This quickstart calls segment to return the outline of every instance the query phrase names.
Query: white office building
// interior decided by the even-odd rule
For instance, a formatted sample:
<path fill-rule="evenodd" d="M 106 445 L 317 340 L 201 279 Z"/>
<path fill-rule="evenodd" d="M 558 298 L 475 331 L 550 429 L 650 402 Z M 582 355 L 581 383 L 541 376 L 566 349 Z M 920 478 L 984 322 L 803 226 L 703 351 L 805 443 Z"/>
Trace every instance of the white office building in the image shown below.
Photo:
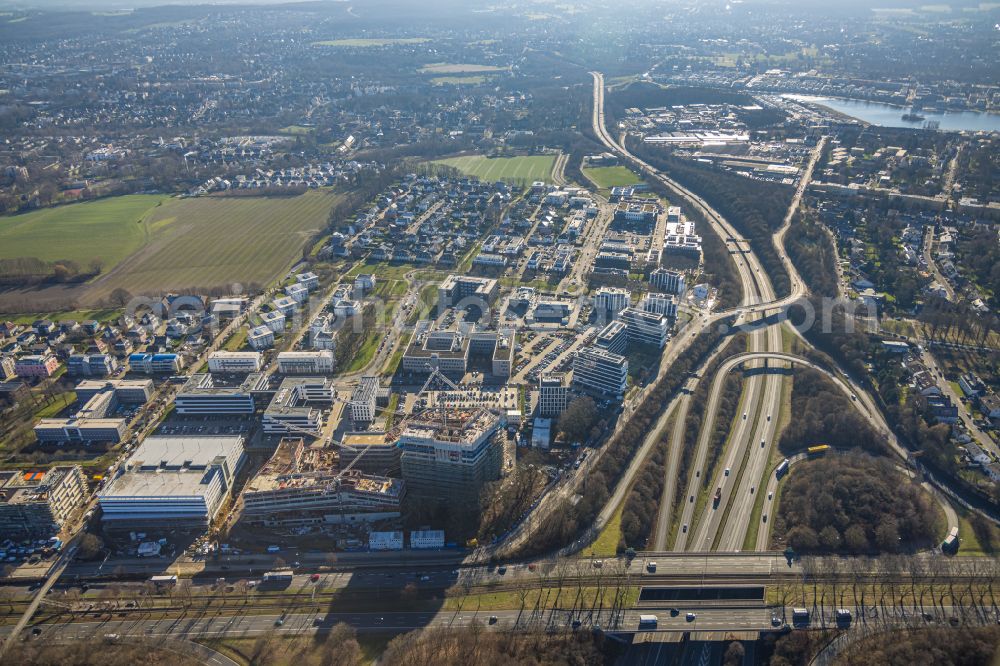
<path fill-rule="evenodd" d="M 379 388 L 379 380 L 377 376 L 363 376 L 352 394 L 350 403 L 351 417 L 355 427 L 359 428 L 374 421 L 377 395 Z"/>
<path fill-rule="evenodd" d="M 179 415 L 249 415 L 255 412 L 255 395 L 265 391 L 268 385 L 267 375 L 260 373 L 251 373 L 238 385 L 216 385 L 213 376 L 208 373 L 196 373 L 182 386 L 175 397 L 175 409 Z"/>
<path fill-rule="evenodd" d="M 593 298 L 594 304 L 594 310 L 602 314 L 610 314 L 613 316 L 630 305 L 631 294 L 629 290 L 621 288 L 609 287 L 601 287 L 596 292 Z"/>
<path fill-rule="evenodd" d="M 230 492 L 236 475 L 246 460 L 243 436 L 153 436 L 146 439 L 135 451 L 123 467 L 123 471 L 98 494 L 98 501 L 103 513 L 102 519 L 107 527 L 163 529 L 178 527 L 205 528 L 214 519 Z"/>
<path fill-rule="evenodd" d="M 648 312 L 666 316 L 667 318 L 675 319 L 677 315 L 677 302 L 674 296 L 657 293 L 648 293 L 639 304 L 638 309 Z"/>
<path fill-rule="evenodd" d="M 332 351 L 303 351 L 293 352 L 282 352 L 277 355 L 278 373 L 291 375 L 322 374 L 329 374 L 333 372 L 334 366 L 334 356 Z"/>
<path fill-rule="evenodd" d="M 669 294 L 682 295 L 685 291 L 686 287 L 685 280 L 683 273 L 662 268 L 658 268 L 651 271 L 649 281 L 651 286 L 664 292 Z"/>
<path fill-rule="evenodd" d="M 244 374 L 260 372 L 263 358 L 259 352 L 237 351 L 229 351 L 221 350 L 210 353 L 208 359 L 208 368 L 211 373 Z"/>

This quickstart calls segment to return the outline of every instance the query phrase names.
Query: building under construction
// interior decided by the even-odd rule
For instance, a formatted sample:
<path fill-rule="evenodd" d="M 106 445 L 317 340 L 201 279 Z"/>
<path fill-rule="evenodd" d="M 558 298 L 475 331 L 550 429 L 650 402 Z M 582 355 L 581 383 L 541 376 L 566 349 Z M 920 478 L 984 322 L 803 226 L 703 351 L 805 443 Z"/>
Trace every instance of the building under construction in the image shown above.
<path fill-rule="evenodd" d="M 450 501 L 477 501 L 482 487 L 500 477 L 503 457 L 502 446 L 496 435 L 500 422 L 498 416 L 486 409 L 456 409 L 443 406 L 429 408 L 408 420 L 398 437 L 397 444 L 401 450 L 402 475 L 411 494 L 427 499 L 442 499 Z"/>
<path fill-rule="evenodd" d="M 405 493 L 405 483 L 399 479 L 366 474 L 359 469 L 338 470 L 338 456 L 335 450 L 327 448 L 307 448 L 302 439 L 285 438 L 281 440 L 273 456 L 247 484 L 244 491 L 242 520 L 254 525 L 284 526 L 326 524 L 360 523 L 399 517 L 401 503 Z"/>

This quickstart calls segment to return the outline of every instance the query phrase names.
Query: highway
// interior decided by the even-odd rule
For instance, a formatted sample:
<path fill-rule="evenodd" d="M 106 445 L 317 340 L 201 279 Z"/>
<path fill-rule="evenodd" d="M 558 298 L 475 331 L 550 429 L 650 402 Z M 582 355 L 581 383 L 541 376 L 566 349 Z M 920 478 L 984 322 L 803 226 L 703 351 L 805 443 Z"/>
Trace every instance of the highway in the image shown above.
<path fill-rule="evenodd" d="M 716 541 L 725 512 L 720 510 L 730 499 L 730 491 L 740 493 L 757 484 L 763 473 L 774 438 L 777 419 L 766 421 L 756 430 L 750 426 L 758 412 L 776 414 L 780 405 L 782 377 L 769 375 L 751 377 L 745 384 L 743 401 L 747 414 L 745 422 L 741 420 L 732 438 L 726 465 L 735 472 L 744 465 L 735 466 L 737 461 L 749 460 L 743 475 L 726 477 L 720 467 L 715 486 L 723 488 L 723 500 L 716 509 L 710 502 L 693 541 L 702 550 Z M 743 288 L 743 297 L 738 312 L 744 323 L 751 314 L 766 316 L 778 301 L 768 279 L 755 255 L 749 250 L 747 242 L 730 224 L 701 198 L 630 153 L 608 133 L 605 120 L 603 75 L 593 71 L 594 85 L 593 120 L 594 132 L 608 148 L 634 162 L 650 175 L 663 183 L 688 204 L 701 212 L 724 242 L 734 258 Z M 749 343 L 751 351 L 782 351 L 781 331 L 775 325 L 751 331 Z M 747 525 L 727 530 L 727 547 L 741 548 Z M 690 525 L 695 503 L 689 499 L 698 494 L 688 492 L 680 522 Z M 803 283 L 793 271 L 789 272 L 792 288 L 788 298 L 793 300 L 802 294 Z M 700 446 L 693 469 L 703 474 L 707 451 Z M 748 500 L 737 497 L 734 505 L 748 504 L 749 508 L 744 507 L 737 510 L 738 516 L 749 515 L 753 505 L 752 497 Z M 766 442 L 764 449 L 752 450 L 755 435 Z M 687 535 L 683 530 L 678 530 L 678 539 L 686 545 Z M 701 482 L 700 476 L 690 478 L 691 489 Z M 798 201 L 804 188 L 800 186 L 793 201 Z M 792 213 L 787 213 L 784 228 L 790 223 Z M 676 476 L 676 470 L 668 470 L 667 474 Z M 708 325 L 709 319 L 702 319 L 703 325 Z"/>

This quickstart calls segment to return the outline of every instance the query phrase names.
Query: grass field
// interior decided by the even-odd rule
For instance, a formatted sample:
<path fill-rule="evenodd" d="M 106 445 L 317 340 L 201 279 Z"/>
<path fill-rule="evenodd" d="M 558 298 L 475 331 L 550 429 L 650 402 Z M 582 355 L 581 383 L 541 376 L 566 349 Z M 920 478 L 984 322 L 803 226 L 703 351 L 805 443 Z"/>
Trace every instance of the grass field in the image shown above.
<path fill-rule="evenodd" d="M 47 262 L 66 259 L 76 262 L 85 270 L 93 259 L 100 258 L 106 271 L 140 248 L 147 239 L 146 227 L 142 222 L 152 209 L 169 198 L 161 195 L 130 195 L 50 208 L 12 216 L 0 217 L 0 259 L 34 257 Z"/>
<path fill-rule="evenodd" d="M 358 47 L 362 48 L 375 47 L 379 47 L 391 45 L 409 45 L 425 43 L 431 40 L 428 38 L 347 38 L 349 39 L 326 40 L 313 42 L 312 46 L 337 47 Z"/>
<path fill-rule="evenodd" d="M 455 74 L 474 74 L 496 72 L 507 71 L 507 68 L 491 65 L 468 63 L 460 63 L 456 64 L 446 63 L 435 63 L 423 66 L 418 71 L 424 74 L 438 74 L 442 75 Z"/>
<path fill-rule="evenodd" d="M 88 289 L 87 299 L 91 301 L 103 297 L 119 286 L 135 294 L 159 294 L 169 290 L 208 288 L 234 284 L 267 283 L 289 267 L 299 257 L 304 244 L 312 234 L 326 226 L 328 212 L 338 198 L 326 192 L 313 191 L 297 197 L 253 198 L 224 198 L 206 197 L 172 200 L 157 208 L 147 219 L 149 239 L 144 247 L 124 261 L 111 273 Z"/>
<path fill-rule="evenodd" d="M 115 288 L 123 287 L 134 295 L 159 295 L 169 291 L 268 283 L 287 269 L 299 258 L 306 242 L 316 232 L 324 228 L 337 196 L 327 191 L 312 191 L 294 197 L 204 197 L 183 199 L 137 195 L 71 205 L 0 219 L 0 257 L 33 256 L 43 260 L 72 259 L 85 270 L 93 259 L 100 259 L 104 267 L 100 275 L 89 283 L 5 291 L 0 296 L 0 305 L 11 303 L 22 312 L 28 309 L 19 305 L 28 299 L 37 310 L 50 312 L 70 309 L 60 304 L 70 300 L 78 309 L 99 306 Z"/>
<path fill-rule="evenodd" d="M 489 158 L 482 155 L 471 155 L 438 160 L 433 163 L 454 167 L 466 175 L 475 176 L 485 181 L 508 180 L 521 181 L 550 180 L 552 170 L 555 160 L 555 155 L 524 156 L 504 158 Z"/>
<path fill-rule="evenodd" d="M 632 185 L 640 183 L 643 180 L 627 168 L 623 166 L 610 166 L 608 167 L 587 168 L 583 170 L 584 175 L 591 179 L 599 188 L 608 189 L 612 187 Z"/>

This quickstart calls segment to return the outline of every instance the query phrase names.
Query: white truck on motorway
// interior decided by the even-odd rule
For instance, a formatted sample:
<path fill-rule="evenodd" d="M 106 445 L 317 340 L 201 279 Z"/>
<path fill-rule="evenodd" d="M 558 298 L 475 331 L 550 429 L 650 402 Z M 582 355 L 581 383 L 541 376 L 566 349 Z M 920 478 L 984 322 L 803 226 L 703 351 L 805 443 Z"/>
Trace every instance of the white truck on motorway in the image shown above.
<path fill-rule="evenodd" d="M 654 629 L 658 626 L 658 619 L 656 615 L 648 614 L 641 614 L 639 617 L 639 628 Z"/>

